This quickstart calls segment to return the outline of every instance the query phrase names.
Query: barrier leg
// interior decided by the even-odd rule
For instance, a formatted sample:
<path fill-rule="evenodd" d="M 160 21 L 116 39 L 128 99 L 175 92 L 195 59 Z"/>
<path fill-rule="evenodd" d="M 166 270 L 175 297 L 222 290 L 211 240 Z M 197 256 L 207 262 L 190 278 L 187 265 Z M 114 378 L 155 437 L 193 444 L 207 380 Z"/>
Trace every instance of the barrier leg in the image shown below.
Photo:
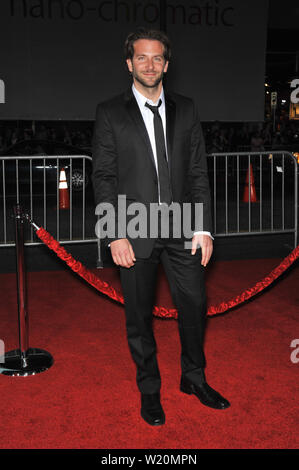
<path fill-rule="evenodd" d="M 29 348 L 29 318 L 27 309 L 26 288 L 24 253 L 24 236 L 23 225 L 24 219 L 21 207 L 18 205 L 14 207 L 15 228 L 16 248 L 17 280 L 18 312 L 19 336 L 19 349 L 7 352 L 4 357 L 4 363 L 0 365 L 0 373 L 5 375 L 16 376 L 27 376 L 42 372 L 48 369 L 53 363 L 53 359 L 50 353 L 41 349 L 33 348 Z"/>

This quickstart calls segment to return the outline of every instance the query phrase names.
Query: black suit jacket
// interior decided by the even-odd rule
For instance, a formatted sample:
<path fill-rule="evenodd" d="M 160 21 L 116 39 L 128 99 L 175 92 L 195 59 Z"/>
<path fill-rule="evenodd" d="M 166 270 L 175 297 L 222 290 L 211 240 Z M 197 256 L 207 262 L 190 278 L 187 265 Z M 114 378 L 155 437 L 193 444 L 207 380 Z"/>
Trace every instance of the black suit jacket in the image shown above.
<path fill-rule="evenodd" d="M 148 207 L 149 203 L 158 202 L 158 182 L 153 153 L 146 128 L 136 100 L 131 89 L 122 94 L 102 103 L 97 106 L 93 138 L 93 182 L 96 205 L 105 202 L 112 204 L 115 209 L 116 225 L 117 229 L 117 195 L 126 195 L 128 204 L 134 201 L 143 203 Z M 181 204 L 185 202 L 203 202 L 203 227 L 191 227 L 195 230 L 212 231 L 211 212 L 211 207 L 204 138 L 196 107 L 191 99 L 174 93 L 165 92 L 167 149 L 172 191 L 173 201 Z M 131 238 L 127 236 L 131 243 L 136 256 L 143 258 L 150 256 L 155 238 Z M 116 239 L 121 238 L 116 231 L 115 236 L 103 240 L 106 245 Z"/>

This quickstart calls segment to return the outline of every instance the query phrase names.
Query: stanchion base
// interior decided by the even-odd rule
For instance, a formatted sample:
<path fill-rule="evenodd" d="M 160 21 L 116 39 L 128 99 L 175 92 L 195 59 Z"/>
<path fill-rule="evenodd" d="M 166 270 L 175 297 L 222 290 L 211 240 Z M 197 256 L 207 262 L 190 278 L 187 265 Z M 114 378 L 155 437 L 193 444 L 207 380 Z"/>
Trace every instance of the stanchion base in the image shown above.
<path fill-rule="evenodd" d="M 23 360 L 20 349 L 10 351 L 6 353 L 4 359 L 4 363 L 0 363 L 0 374 L 12 376 L 27 376 L 34 375 L 41 372 L 48 370 L 52 365 L 54 361 L 50 353 L 44 350 L 35 348 L 29 348 Z"/>

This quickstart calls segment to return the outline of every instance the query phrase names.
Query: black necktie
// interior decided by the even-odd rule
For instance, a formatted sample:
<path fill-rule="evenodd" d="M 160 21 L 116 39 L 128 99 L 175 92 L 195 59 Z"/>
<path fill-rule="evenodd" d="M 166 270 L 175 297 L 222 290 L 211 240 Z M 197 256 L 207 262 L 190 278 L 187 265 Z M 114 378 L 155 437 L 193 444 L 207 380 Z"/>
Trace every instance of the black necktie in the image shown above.
<path fill-rule="evenodd" d="M 158 174 L 160 194 L 160 203 L 164 202 L 170 205 L 172 201 L 171 190 L 169 172 L 167 159 L 166 154 L 165 142 L 163 126 L 161 117 L 159 113 L 158 109 L 162 102 L 160 98 L 158 106 L 153 106 L 148 103 L 145 103 L 145 106 L 149 108 L 153 112 L 154 116 L 154 130 L 155 134 L 156 148 L 158 168 Z"/>

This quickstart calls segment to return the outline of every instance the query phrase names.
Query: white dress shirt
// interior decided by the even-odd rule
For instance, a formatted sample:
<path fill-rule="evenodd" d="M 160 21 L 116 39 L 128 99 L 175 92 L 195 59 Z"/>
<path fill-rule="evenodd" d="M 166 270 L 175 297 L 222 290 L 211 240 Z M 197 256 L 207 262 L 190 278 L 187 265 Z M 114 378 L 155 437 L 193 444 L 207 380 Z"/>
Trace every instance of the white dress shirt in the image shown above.
<path fill-rule="evenodd" d="M 144 121 L 147 130 L 151 145 L 154 157 L 156 168 L 157 174 L 158 176 L 158 169 L 156 149 L 155 135 L 154 130 L 154 115 L 152 111 L 144 105 L 147 103 L 154 106 L 158 105 L 160 98 L 162 102 L 158 110 L 161 117 L 164 131 L 165 145 L 167 160 L 168 158 L 167 152 L 166 131 L 166 122 L 165 101 L 164 90 L 162 86 L 161 93 L 156 102 L 154 102 L 141 94 L 136 88 L 133 83 L 132 87 L 132 91 L 135 97 Z M 204 234 L 209 235 L 213 239 L 210 232 L 202 231 L 197 231 L 193 234 Z M 159 204 L 161 204 L 160 201 L 160 193 L 159 196 Z"/>

